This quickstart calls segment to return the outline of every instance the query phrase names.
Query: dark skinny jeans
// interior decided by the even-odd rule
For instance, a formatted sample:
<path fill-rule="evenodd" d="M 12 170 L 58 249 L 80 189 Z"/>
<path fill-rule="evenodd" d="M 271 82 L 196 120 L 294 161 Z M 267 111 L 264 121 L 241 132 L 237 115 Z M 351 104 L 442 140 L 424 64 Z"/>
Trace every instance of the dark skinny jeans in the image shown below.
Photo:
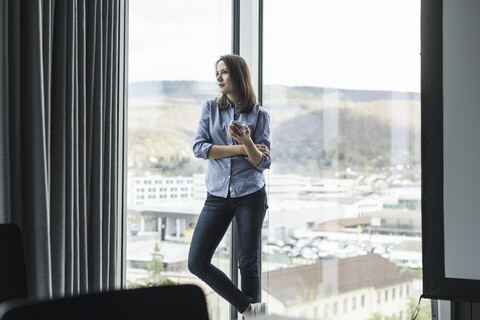
<path fill-rule="evenodd" d="M 196 225 L 189 252 L 188 267 L 191 272 L 202 280 L 237 309 L 241 313 L 245 311 L 250 303 L 259 302 L 260 294 L 260 274 L 259 274 L 261 230 L 267 207 L 267 201 L 265 187 L 247 196 L 235 198 L 223 198 L 208 194 L 202 211 Z M 236 218 L 238 235 L 238 256 L 241 279 L 241 290 L 239 290 L 225 274 L 211 263 L 214 252 L 225 234 L 234 216 Z"/>

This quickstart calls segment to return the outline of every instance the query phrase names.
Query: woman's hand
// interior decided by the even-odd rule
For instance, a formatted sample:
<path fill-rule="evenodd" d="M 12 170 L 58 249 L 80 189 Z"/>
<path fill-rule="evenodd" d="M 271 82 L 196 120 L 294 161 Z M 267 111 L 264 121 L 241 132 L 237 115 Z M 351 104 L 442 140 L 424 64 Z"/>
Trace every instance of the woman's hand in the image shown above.
<path fill-rule="evenodd" d="M 270 154 L 270 150 L 269 149 L 266 145 L 260 144 L 255 144 L 255 145 L 259 151 L 263 153 Z"/>
<path fill-rule="evenodd" d="M 244 150 L 251 163 L 257 166 L 262 162 L 263 153 L 269 153 L 269 149 L 266 145 L 258 144 L 254 144 L 254 143 L 250 136 L 250 131 L 247 125 L 243 130 L 239 127 L 231 123 L 228 128 L 228 132 L 231 137 L 238 142 L 241 143 Z"/>
<path fill-rule="evenodd" d="M 252 143 L 254 142 L 251 140 L 249 127 L 246 124 L 243 130 L 238 126 L 233 124 L 232 124 L 228 126 L 228 133 L 233 139 L 242 144 L 245 145 Z"/>
<path fill-rule="evenodd" d="M 231 124 L 233 125 L 229 125 L 228 130 L 229 135 L 234 139 L 239 142 L 243 144 L 246 144 L 240 140 L 244 135 L 247 140 L 248 143 L 250 139 L 250 136 L 248 126 L 245 126 L 246 130 L 243 130 L 235 125 Z M 262 144 L 255 144 L 255 146 L 259 151 L 263 153 L 270 154 L 270 150 L 269 149 L 266 145 Z M 244 154 L 246 154 L 246 151 L 244 151 Z"/>

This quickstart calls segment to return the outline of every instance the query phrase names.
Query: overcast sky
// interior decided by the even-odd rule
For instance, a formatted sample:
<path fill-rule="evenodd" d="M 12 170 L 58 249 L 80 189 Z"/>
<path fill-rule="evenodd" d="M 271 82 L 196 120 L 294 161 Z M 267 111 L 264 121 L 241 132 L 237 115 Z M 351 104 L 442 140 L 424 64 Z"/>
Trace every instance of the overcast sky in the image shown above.
<path fill-rule="evenodd" d="M 353 89 L 420 91 L 420 0 L 264 0 L 264 84 L 301 85 Z M 229 53 L 231 46 L 231 0 L 134 0 L 130 2 L 129 71 L 129 82 L 152 80 L 197 80 L 214 81 L 214 63 L 221 54 Z"/>

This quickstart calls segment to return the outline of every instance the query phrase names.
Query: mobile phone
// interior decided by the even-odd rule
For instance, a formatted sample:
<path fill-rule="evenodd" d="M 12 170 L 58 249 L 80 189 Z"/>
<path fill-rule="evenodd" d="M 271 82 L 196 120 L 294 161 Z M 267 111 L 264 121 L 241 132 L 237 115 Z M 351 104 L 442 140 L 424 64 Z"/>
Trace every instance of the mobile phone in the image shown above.
<path fill-rule="evenodd" d="M 231 120 L 230 124 L 236 125 L 237 126 L 243 130 L 245 129 L 245 125 L 246 125 L 244 121 L 232 120 Z"/>

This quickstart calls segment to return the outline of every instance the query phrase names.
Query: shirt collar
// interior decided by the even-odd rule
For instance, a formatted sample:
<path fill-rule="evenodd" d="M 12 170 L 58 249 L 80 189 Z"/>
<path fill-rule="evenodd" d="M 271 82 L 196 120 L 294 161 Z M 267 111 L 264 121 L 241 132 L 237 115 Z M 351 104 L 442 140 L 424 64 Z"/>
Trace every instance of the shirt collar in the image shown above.
<path fill-rule="evenodd" d="M 232 107 L 233 108 L 234 107 L 230 100 L 229 100 L 227 96 L 225 96 L 227 104 L 228 107 Z"/>

